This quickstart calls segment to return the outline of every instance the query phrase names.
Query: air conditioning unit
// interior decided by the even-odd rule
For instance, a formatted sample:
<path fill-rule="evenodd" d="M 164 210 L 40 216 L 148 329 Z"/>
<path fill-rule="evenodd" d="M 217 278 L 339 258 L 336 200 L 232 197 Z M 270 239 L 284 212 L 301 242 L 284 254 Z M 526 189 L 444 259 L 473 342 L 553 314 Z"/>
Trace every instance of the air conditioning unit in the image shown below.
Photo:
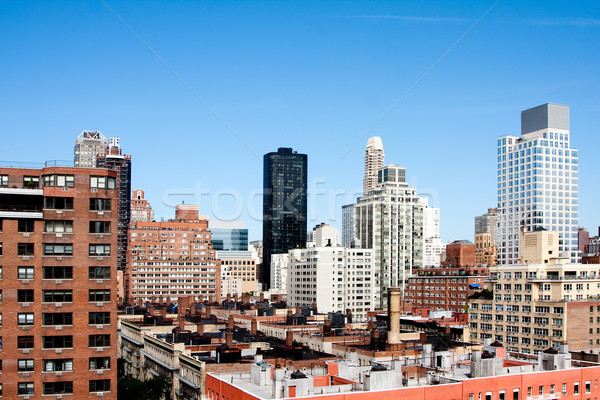
<path fill-rule="evenodd" d="M 58 285 L 60 285 L 64 282 L 60 279 L 58 279 L 54 282 Z"/>
<path fill-rule="evenodd" d="M 69 188 L 67 187 L 62 187 L 62 191 L 66 191 L 65 192 L 69 191 Z"/>
<path fill-rule="evenodd" d="M 62 307 L 62 303 L 55 303 L 55 307 L 58 308 Z"/>
<path fill-rule="evenodd" d="M 98 191 L 98 189 L 96 188 L 92 188 L 91 187 L 90 192 L 95 193 L 99 192 Z"/>

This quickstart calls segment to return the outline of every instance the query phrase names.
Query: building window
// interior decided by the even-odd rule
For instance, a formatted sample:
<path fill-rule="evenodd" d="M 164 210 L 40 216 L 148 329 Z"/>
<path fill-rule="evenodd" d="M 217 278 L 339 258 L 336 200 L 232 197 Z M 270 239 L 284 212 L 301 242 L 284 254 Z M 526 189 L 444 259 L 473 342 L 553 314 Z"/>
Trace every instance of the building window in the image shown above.
<path fill-rule="evenodd" d="M 8 187 L 8 175 L 0 175 L 0 187 Z"/>
<path fill-rule="evenodd" d="M 50 244 L 44 244 L 44 256 L 73 256 L 73 244 L 60 244 L 52 243 Z"/>
<path fill-rule="evenodd" d="M 34 347 L 34 336 L 18 336 L 17 344 L 17 348 L 20 349 L 30 349 Z"/>
<path fill-rule="evenodd" d="M 72 325 L 73 325 L 73 318 L 72 313 L 43 313 L 43 325 L 46 326 Z"/>
<path fill-rule="evenodd" d="M 111 189 L 115 189 L 116 180 L 114 177 L 98 176 L 90 176 L 90 187 L 92 188 Z"/>
<path fill-rule="evenodd" d="M 21 372 L 33 371 L 34 369 L 34 360 L 32 359 L 19 359 L 18 362 L 18 371 Z"/>
<path fill-rule="evenodd" d="M 33 302 L 34 300 L 34 290 L 26 289 L 19 289 L 17 293 L 18 302 L 26 303 Z"/>
<path fill-rule="evenodd" d="M 34 254 L 34 244 L 32 243 L 18 243 L 18 255 L 21 256 L 33 256 Z"/>
<path fill-rule="evenodd" d="M 19 219 L 18 222 L 18 232 L 23 233 L 29 233 L 34 232 L 34 220 L 32 219 Z"/>
<path fill-rule="evenodd" d="M 90 198 L 90 210 L 93 211 L 110 211 L 111 209 L 111 199 L 94 198 Z"/>
<path fill-rule="evenodd" d="M 89 383 L 89 392 L 103 392 L 110 391 L 110 380 L 108 379 L 105 379 L 101 380 L 90 380 Z"/>
<path fill-rule="evenodd" d="M 48 372 L 61 371 L 73 371 L 73 359 L 53 359 L 51 360 L 44 360 L 44 371 Z"/>
<path fill-rule="evenodd" d="M 54 266 L 50 267 L 46 265 L 43 269 L 43 279 L 73 279 L 73 266 Z"/>
<path fill-rule="evenodd" d="M 34 314 L 32 313 L 18 313 L 18 325 L 33 325 L 34 321 Z"/>
<path fill-rule="evenodd" d="M 89 290 L 89 302 L 110 302 L 111 300 L 111 295 L 110 290 Z"/>
<path fill-rule="evenodd" d="M 73 394 L 73 382 L 43 382 L 43 395 L 68 394 Z"/>
<path fill-rule="evenodd" d="M 89 247 L 89 255 L 92 256 L 110 256 L 110 245 L 108 244 L 90 244 Z"/>
<path fill-rule="evenodd" d="M 73 340 L 71 335 L 67 335 L 63 336 L 43 336 L 43 349 L 69 348 L 73 348 Z"/>
<path fill-rule="evenodd" d="M 579 382 L 575 382 L 574 385 L 574 394 L 579 394 Z"/>
<path fill-rule="evenodd" d="M 96 324 L 110 324 L 110 312 L 90 312 L 89 315 L 89 324 L 93 325 Z"/>
<path fill-rule="evenodd" d="M 43 290 L 43 302 L 54 303 L 73 302 L 72 294 L 72 290 Z"/>
<path fill-rule="evenodd" d="M 34 277 L 34 267 L 30 267 L 22 266 L 23 267 L 18 267 L 18 279 L 33 279 Z"/>
<path fill-rule="evenodd" d="M 48 209 L 73 210 L 73 198 L 69 197 L 45 197 L 45 208 Z"/>
<path fill-rule="evenodd" d="M 40 187 L 39 186 L 40 178 L 35 176 L 24 176 L 23 179 L 23 187 L 32 189 Z"/>
<path fill-rule="evenodd" d="M 586 381 L 585 386 L 585 392 L 587 393 L 591 393 L 591 381 Z"/>
<path fill-rule="evenodd" d="M 44 186 L 51 187 L 74 187 L 74 175 L 44 175 L 43 180 Z"/>
<path fill-rule="evenodd" d="M 30 395 L 34 394 L 34 383 L 32 382 L 22 382 L 18 383 L 18 394 L 21 395 Z"/>
<path fill-rule="evenodd" d="M 92 357 L 94 358 L 89 358 L 89 369 L 91 370 L 110 369 L 110 357 Z"/>
<path fill-rule="evenodd" d="M 55 233 L 73 233 L 73 221 L 67 220 L 60 221 L 58 220 L 49 220 L 44 222 L 44 232 Z"/>
<path fill-rule="evenodd" d="M 89 233 L 110 233 L 110 222 L 108 221 L 89 221 Z"/>
<path fill-rule="evenodd" d="M 110 279 L 110 267 L 104 266 L 90 266 L 89 269 L 89 279 Z"/>
<path fill-rule="evenodd" d="M 110 347 L 110 334 L 101 334 L 99 335 L 89 335 L 89 347 Z"/>

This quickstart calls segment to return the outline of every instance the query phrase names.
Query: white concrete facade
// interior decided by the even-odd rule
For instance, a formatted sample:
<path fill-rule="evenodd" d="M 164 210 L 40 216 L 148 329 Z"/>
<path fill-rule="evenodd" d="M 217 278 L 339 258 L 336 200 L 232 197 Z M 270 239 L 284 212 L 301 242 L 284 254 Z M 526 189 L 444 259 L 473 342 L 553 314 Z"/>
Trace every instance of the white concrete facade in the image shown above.
<path fill-rule="evenodd" d="M 368 249 L 349 249 L 339 246 L 337 247 L 316 247 L 305 249 L 289 250 L 290 260 L 288 275 L 288 304 L 293 307 L 310 306 L 316 303 L 320 313 L 351 310 L 355 322 L 367 320 L 367 311 L 375 310 L 374 291 L 374 270 L 372 250 Z"/>

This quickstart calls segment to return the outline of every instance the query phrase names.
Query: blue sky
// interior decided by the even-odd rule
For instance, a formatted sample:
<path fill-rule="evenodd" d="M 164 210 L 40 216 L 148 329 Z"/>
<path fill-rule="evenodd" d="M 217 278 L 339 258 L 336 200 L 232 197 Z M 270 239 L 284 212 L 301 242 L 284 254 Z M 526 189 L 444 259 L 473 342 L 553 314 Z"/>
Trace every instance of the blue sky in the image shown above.
<path fill-rule="evenodd" d="M 470 2 L 432 1 L 307 2 L 191 1 L 105 1 L 70 2 L 0 2 L 0 136 L 0 160 L 36 161 L 72 159 L 75 137 L 84 129 L 101 131 L 106 136 L 119 136 L 124 150 L 133 155 L 133 187 L 145 189 L 158 217 L 172 217 L 172 202 L 200 203 L 202 214 L 245 220 L 252 240 L 261 237 L 262 154 L 287 146 L 309 155 L 310 227 L 322 221 L 341 226 L 341 205 L 353 201 L 352 193 L 361 189 L 364 146 L 369 136 L 382 136 L 387 162 L 407 167 L 407 175 L 420 192 L 430 194 L 441 211 L 441 232 L 443 240 L 472 239 L 473 218 L 495 204 L 496 140 L 500 135 L 520 133 L 520 111 L 549 101 L 571 106 L 572 145 L 580 150 L 580 224 L 595 232 L 600 220 L 597 199 L 600 193 L 596 161 L 600 139 L 597 130 L 600 113 L 600 2 L 538 2 L 500 1 L 490 10 L 494 1 Z M 485 12 L 490 11 L 407 95 L 403 95 Z M 401 97 L 398 105 L 369 132 L 374 123 Z"/>

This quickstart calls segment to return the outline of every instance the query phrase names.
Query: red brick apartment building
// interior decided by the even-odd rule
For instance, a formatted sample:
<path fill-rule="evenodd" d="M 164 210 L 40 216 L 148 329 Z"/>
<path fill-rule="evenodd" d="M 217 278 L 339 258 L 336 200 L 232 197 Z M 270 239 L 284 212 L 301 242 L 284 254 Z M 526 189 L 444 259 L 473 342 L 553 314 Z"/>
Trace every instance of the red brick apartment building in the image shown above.
<path fill-rule="evenodd" d="M 413 308 L 427 308 L 442 309 L 457 312 L 463 311 L 464 307 L 468 305 L 468 296 L 482 289 L 484 281 L 489 277 L 489 271 L 487 267 L 467 267 L 463 268 L 430 268 L 418 270 L 418 276 L 414 276 L 409 278 L 404 298 L 404 309 L 408 311 Z"/>
<path fill-rule="evenodd" d="M 169 301 L 176 301 L 178 297 L 192 297 L 196 300 L 221 301 L 221 263 L 216 258 L 211 239 L 211 234 L 208 230 L 208 217 L 199 218 L 198 206 L 188 205 L 178 205 L 176 209 L 176 218 L 167 222 L 139 222 L 129 231 L 128 264 L 126 275 L 127 299 L 132 304 L 140 299 L 149 301 L 153 298 L 165 298 Z"/>
<path fill-rule="evenodd" d="M 3 398 L 12 399 L 95 399 L 101 396 L 105 399 L 116 399 L 117 340 L 116 300 L 116 265 L 117 229 L 115 171 L 97 168 L 41 167 L 37 169 L 0 168 L 0 392 Z"/>

